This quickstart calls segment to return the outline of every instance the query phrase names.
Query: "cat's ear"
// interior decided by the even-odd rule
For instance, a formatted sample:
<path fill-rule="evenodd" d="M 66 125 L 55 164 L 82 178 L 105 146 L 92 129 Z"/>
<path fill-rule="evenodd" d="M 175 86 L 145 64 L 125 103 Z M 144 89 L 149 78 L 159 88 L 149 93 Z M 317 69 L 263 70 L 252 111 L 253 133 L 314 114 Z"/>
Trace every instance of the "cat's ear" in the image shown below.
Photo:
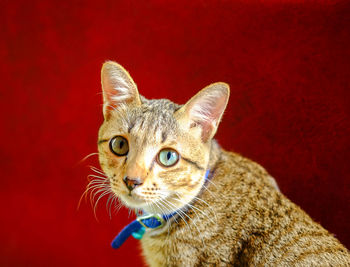
<path fill-rule="evenodd" d="M 139 94 L 136 85 L 129 74 L 122 66 L 115 62 L 111 61 L 108 61 L 103 64 L 101 72 L 101 79 L 103 94 L 103 114 L 106 119 L 109 117 L 111 110 L 116 110 L 122 105 L 140 105 L 141 103 Z"/>
<path fill-rule="evenodd" d="M 180 123 L 186 127 L 190 130 L 194 128 L 200 128 L 201 139 L 204 143 L 211 139 L 215 135 L 217 128 L 228 102 L 230 92 L 228 84 L 220 82 L 211 84 L 203 89 L 199 92 L 193 97 L 182 107 L 176 113 L 176 117 L 179 119 Z"/>

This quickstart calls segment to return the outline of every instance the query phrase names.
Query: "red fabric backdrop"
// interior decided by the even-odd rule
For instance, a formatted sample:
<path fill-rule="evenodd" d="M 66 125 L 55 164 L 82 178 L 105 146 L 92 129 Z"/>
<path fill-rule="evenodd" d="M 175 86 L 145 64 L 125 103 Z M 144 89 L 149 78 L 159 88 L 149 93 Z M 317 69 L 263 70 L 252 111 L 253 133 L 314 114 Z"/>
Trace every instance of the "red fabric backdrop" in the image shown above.
<path fill-rule="evenodd" d="M 116 60 L 128 69 L 138 85 L 140 92 L 149 98 L 169 98 L 182 104 L 204 86 L 215 81 L 225 81 L 231 85 L 231 99 L 217 135 L 219 142 L 227 149 L 236 151 L 262 164 L 275 177 L 284 193 L 340 239 L 346 246 L 350 246 L 349 214 L 350 170 L 350 74 L 350 6 L 348 1 L 317 2 L 279 1 L 143 1 L 0 1 L 1 112 L 1 172 L 0 201 L 2 207 L 0 225 L 0 266 L 7 266 L 127 266 L 139 266 L 141 262 L 137 240 L 130 240 L 117 252 L 108 246 L 112 238 L 130 219 L 125 209 L 109 219 L 105 207 L 106 202 L 102 200 L 97 209 L 97 221 L 89 204 L 84 202 L 77 211 L 77 204 L 87 182 L 88 165 L 98 166 L 97 157 L 93 156 L 81 163 L 83 157 L 96 151 L 97 130 L 101 122 L 100 67 L 106 59 Z"/>

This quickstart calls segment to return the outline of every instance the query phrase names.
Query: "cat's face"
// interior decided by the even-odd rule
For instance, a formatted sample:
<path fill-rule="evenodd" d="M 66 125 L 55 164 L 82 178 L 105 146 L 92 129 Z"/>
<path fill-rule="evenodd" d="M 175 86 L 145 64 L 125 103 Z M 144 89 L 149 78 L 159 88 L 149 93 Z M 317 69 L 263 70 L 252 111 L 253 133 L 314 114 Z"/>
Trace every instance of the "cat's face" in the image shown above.
<path fill-rule="evenodd" d="M 211 140 L 216 131 L 219 122 L 227 103 L 229 93 L 228 86 L 223 83 L 212 84 L 204 89 L 194 97 L 183 107 L 164 99 L 156 100 L 148 100 L 139 95 L 135 84 L 125 70 L 115 62 L 106 62 L 102 69 L 102 83 L 104 99 L 104 114 L 105 120 L 99 131 L 99 158 L 102 169 L 109 178 L 112 191 L 119 197 L 126 206 L 137 209 L 142 209 L 149 213 L 170 213 L 183 207 L 194 199 L 203 186 L 209 158 Z"/>

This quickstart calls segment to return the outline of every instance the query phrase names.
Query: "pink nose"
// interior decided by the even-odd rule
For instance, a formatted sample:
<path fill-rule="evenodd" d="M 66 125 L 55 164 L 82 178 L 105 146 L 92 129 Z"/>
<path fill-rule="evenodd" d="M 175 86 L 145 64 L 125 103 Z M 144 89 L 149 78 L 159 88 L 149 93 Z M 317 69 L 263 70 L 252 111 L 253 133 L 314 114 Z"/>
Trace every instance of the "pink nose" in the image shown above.
<path fill-rule="evenodd" d="M 131 191 L 138 186 L 142 185 L 143 183 L 143 181 L 139 178 L 138 177 L 134 178 L 130 178 L 127 176 L 126 175 L 123 179 L 124 182 L 129 191 Z"/>

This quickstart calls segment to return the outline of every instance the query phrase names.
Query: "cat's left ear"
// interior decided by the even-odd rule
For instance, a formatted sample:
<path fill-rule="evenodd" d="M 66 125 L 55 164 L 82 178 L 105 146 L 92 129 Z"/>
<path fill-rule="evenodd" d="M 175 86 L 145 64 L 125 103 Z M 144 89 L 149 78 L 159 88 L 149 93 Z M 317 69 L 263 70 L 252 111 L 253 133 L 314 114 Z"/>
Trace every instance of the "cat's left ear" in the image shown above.
<path fill-rule="evenodd" d="M 108 61 L 103 64 L 101 72 L 101 79 L 103 94 L 103 112 L 105 119 L 108 119 L 112 110 L 116 110 L 122 105 L 141 105 L 140 97 L 138 92 L 137 87 L 133 80 L 129 74 L 122 66 L 115 62 L 111 61 Z"/>
<path fill-rule="evenodd" d="M 193 97 L 182 107 L 176 112 L 176 116 L 182 125 L 186 127 L 189 131 L 195 128 L 200 128 L 201 139 L 205 143 L 212 138 L 215 134 L 218 126 L 228 102 L 230 92 L 228 84 L 221 82 L 211 84 L 203 89 L 199 92 Z"/>

